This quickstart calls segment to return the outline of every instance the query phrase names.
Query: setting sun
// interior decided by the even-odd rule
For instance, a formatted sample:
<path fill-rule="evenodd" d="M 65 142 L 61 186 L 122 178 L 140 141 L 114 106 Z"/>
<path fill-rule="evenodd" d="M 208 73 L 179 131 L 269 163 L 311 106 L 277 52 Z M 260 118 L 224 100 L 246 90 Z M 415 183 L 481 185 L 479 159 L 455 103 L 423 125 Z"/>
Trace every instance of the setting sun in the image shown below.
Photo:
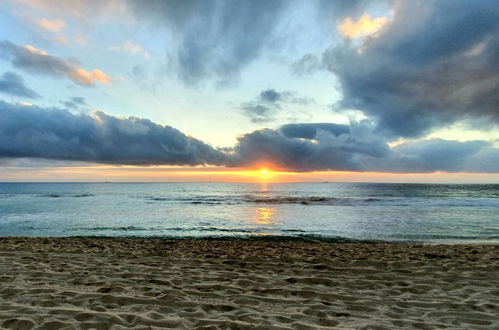
<path fill-rule="evenodd" d="M 261 169 L 260 172 L 260 174 L 264 175 L 268 174 L 268 170 L 264 169 Z"/>

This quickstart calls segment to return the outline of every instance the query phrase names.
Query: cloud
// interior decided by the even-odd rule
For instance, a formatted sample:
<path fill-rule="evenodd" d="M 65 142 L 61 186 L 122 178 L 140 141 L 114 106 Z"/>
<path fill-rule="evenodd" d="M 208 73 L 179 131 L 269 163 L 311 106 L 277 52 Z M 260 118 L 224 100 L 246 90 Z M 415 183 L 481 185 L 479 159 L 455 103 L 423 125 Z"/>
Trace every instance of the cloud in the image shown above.
<path fill-rule="evenodd" d="M 374 126 L 366 121 L 347 125 L 326 123 L 292 124 L 282 126 L 279 130 L 263 129 L 238 137 L 238 143 L 233 150 L 231 166 L 273 166 L 279 169 L 298 171 L 332 170 L 341 171 L 365 171 L 411 173 L 430 173 L 438 171 L 453 172 L 499 172 L 499 150 L 486 141 L 471 141 L 463 142 L 438 139 L 408 141 L 391 148 L 384 139 L 379 137 L 374 130 Z"/>
<path fill-rule="evenodd" d="M 78 109 L 83 106 L 86 106 L 87 104 L 85 98 L 81 97 L 71 97 L 70 100 L 66 101 L 60 101 L 60 103 L 69 109 Z"/>
<path fill-rule="evenodd" d="M 0 76 L 0 93 L 8 94 L 31 99 L 36 99 L 41 97 L 37 93 L 29 88 L 25 85 L 24 80 L 21 76 L 13 72 L 7 71 Z"/>
<path fill-rule="evenodd" d="M 63 29 L 66 25 L 66 23 L 61 19 L 50 20 L 45 18 L 42 18 L 37 21 L 38 26 L 39 26 L 44 29 L 48 30 L 52 32 L 57 32 Z"/>
<path fill-rule="evenodd" d="M 82 68 L 78 68 L 73 70 L 69 72 L 69 76 L 73 79 L 72 80 L 82 85 L 92 85 L 98 82 L 106 84 L 110 83 L 112 79 L 109 75 L 98 69 L 95 69 L 89 72 Z"/>
<path fill-rule="evenodd" d="M 13 158 L 40 158 L 118 164 L 143 165 L 161 164 L 170 165 L 189 165 L 220 164 L 225 161 L 226 156 L 208 145 L 196 139 L 186 135 L 172 127 L 156 124 L 148 120 L 135 117 L 125 118 L 118 118 L 99 111 L 94 112 L 90 115 L 84 114 L 76 115 L 64 110 L 52 108 L 48 109 L 35 106 L 28 107 L 0 102 L 0 157 Z"/>
<path fill-rule="evenodd" d="M 281 18 L 280 14 L 286 7 L 287 1 L 277 0 L 264 0 L 242 1 L 169 1 L 153 0 L 151 1 L 128 1 L 129 12 L 139 21 L 147 21 L 157 30 L 159 26 L 167 27 L 169 35 L 165 35 L 165 39 L 173 39 L 175 49 L 172 55 L 180 78 L 188 85 L 196 84 L 204 80 L 213 79 L 219 84 L 226 85 L 238 80 L 240 72 L 243 68 L 257 59 L 263 51 L 274 46 L 277 39 L 276 30 Z"/>
<path fill-rule="evenodd" d="M 490 146 L 490 143 L 485 141 L 468 141 L 464 142 L 443 140 L 444 139 L 431 139 L 429 140 L 415 141 L 403 143 L 393 148 L 389 157 L 382 159 L 365 159 L 365 167 L 371 170 L 387 172 L 420 172 L 424 173 L 440 171 L 453 172 L 471 171 L 476 172 L 499 171 L 499 163 L 492 167 L 483 166 L 479 163 L 475 163 L 476 155 L 481 151 Z M 488 155 L 492 151 L 497 154 L 497 150 L 489 149 Z"/>
<path fill-rule="evenodd" d="M 260 93 L 260 99 L 265 102 L 274 103 L 278 101 L 283 98 L 282 97 L 281 94 L 276 91 L 272 89 L 268 89 L 263 91 Z"/>
<path fill-rule="evenodd" d="M 6 40 L 0 42 L 0 57 L 10 61 L 13 66 L 29 73 L 41 74 L 55 76 L 60 76 L 68 78 L 81 85 L 90 86 L 98 82 L 108 84 L 112 81 L 112 77 L 99 69 L 87 70 L 78 66 L 77 60 L 73 59 L 64 59 L 50 55 L 46 52 L 38 49 L 30 45 L 23 46 L 19 46 Z"/>
<path fill-rule="evenodd" d="M 283 99 L 283 94 L 276 91 L 272 89 L 268 89 L 262 91 L 254 101 L 246 102 L 241 105 L 241 107 L 243 110 L 243 114 L 249 118 L 254 123 L 260 123 L 269 122 L 275 120 L 275 116 L 281 108 L 279 101 Z"/>
<path fill-rule="evenodd" d="M 48 54 L 47 52 L 40 50 L 30 45 L 24 45 L 23 48 L 33 54 L 35 54 L 43 56 L 47 56 Z"/>
<path fill-rule="evenodd" d="M 39 0 L 14 0 L 12 1 L 39 11 L 50 13 L 53 16 L 70 16 L 71 20 L 90 25 L 100 19 L 118 18 L 121 19 L 126 17 L 126 12 L 127 10 L 125 1 L 119 0 L 110 0 L 106 1 L 96 0 L 87 0 L 83 1 L 77 0 L 55 1 Z"/>
<path fill-rule="evenodd" d="M 343 18 L 348 16 L 353 17 L 357 17 L 361 15 L 370 9 L 378 9 L 378 10 L 384 6 L 391 7 L 394 0 L 358 0 L 340 1 L 322 0 L 318 0 L 318 11 L 321 16 L 325 16 L 336 19 Z"/>
<path fill-rule="evenodd" d="M 393 20 L 374 36 L 368 36 L 363 40 L 361 53 L 354 43 L 346 43 L 332 47 L 323 54 L 322 63 L 339 78 L 343 96 L 339 105 L 344 108 L 362 110 L 368 117 L 377 121 L 380 129 L 395 136 L 410 137 L 421 137 L 436 128 L 448 125 L 458 120 L 468 120 L 485 119 L 495 124 L 499 124 L 499 39 L 499 9 L 495 1 L 485 0 L 472 2 L 466 1 L 442 0 L 438 1 L 404 1 L 395 3 Z"/>
<path fill-rule="evenodd" d="M 254 123 L 262 123 L 274 121 L 285 105 L 286 106 L 293 104 L 302 106 L 314 103 L 314 100 L 304 97 L 299 97 L 296 93 L 288 91 L 277 91 L 273 89 L 267 89 L 260 92 L 258 96 L 252 101 L 242 103 L 240 107 L 243 111 L 243 114 L 249 118 Z"/>
<path fill-rule="evenodd" d="M 314 139 L 321 130 L 337 136 L 344 134 L 350 134 L 350 126 L 341 124 L 329 123 L 299 123 L 295 124 L 288 124 L 281 126 L 280 130 L 283 135 L 288 138 Z"/>
<path fill-rule="evenodd" d="M 163 126 L 138 117 L 120 118 L 96 110 L 90 114 L 74 114 L 66 110 L 0 102 L 0 158 L 39 158 L 111 164 L 138 165 L 219 165 L 245 167 L 265 165 L 288 171 L 314 171 L 321 170 L 394 172 L 405 173 L 442 171 L 451 172 L 471 171 L 476 172 L 499 172 L 499 149 L 486 141 L 473 141 L 461 142 L 438 139 L 406 141 L 391 148 L 385 139 L 379 135 L 374 124 L 366 120 L 345 125 L 330 123 L 310 123 L 288 124 L 276 130 L 263 129 L 239 136 L 237 145 L 222 152 L 169 126 Z M 85 99 L 74 97 L 70 100 L 75 104 L 86 105 Z"/>
<path fill-rule="evenodd" d="M 138 81 L 143 81 L 147 79 L 148 75 L 146 68 L 142 65 L 136 65 L 132 67 L 131 74 L 134 79 Z"/>
<path fill-rule="evenodd" d="M 175 70 L 181 80 L 189 87 L 210 80 L 221 86 L 237 83 L 240 78 L 240 71 L 257 60 L 261 55 L 272 49 L 279 49 L 278 43 L 285 40 L 278 30 L 280 25 L 287 16 L 282 13 L 293 4 L 285 0 L 253 0 L 237 1 L 213 0 L 209 1 L 159 0 L 142 1 L 138 0 L 120 0 L 102 1 L 95 0 L 81 1 L 54 1 L 18 0 L 27 6 L 56 17 L 70 17 L 73 21 L 91 26 L 94 21 L 103 18 L 108 21 L 116 21 L 127 24 L 139 23 L 150 27 L 152 33 L 156 35 L 168 46 L 169 70 Z M 127 46 L 130 51 L 134 49 L 133 45 L 111 45 L 117 50 Z"/>
<path fill-rule="evenodd" d="M 337 28 L 341 35 L 348 38 L 356 38 L 363 37 L 374 34 L 381 30 L 388 22 L 388 17 L 382 16 L 375 18 L 371 18 L 369 14 L 365 13 L 357 21 L 353 21 L 351 17 L 346 18 L 339 24 L 338 24 Z"/>
<path fill-rule="evenodd" d="M 499 172 L 499 148 L 495 148 L 489 145 L 476 152 L 472 157 L 470 157 L 464 161 L 466 162 L 461 166 L 470 172 L 483 172 L 490 173 Z"/>
<path fill-rule="evenodd" d="M 238 137 L 238 143 L 234 149 L 234 165 L 243 166 L 249 166 L 263 164 L 269 164 L 281 169 L 300 171 L 325 170 L 347 170 L 356 171 L 363 170 L 360 158 L 364 156 L 375 157 L 386 157 L 389 153 L 389 147 L 385 142 L 374 136 L 369 123 L 355 123 L 349 127 L 342 125 L 330 124 L 326 123 L 285 125 L 279 130 L 263 129 Z"/>
<path fill-rule="evenodd" d="M 133 55 L 135 54 L 139 54 L 143 56 L 144 58 L 149 59 L 151 55 L 140 46 L 136 44 L 134 44 L 132 40 L 128 40 L 123 43 L 119 45 L 106 47 L 108 48 L 106 49 L 110 51 L 115 51 L 122 52 Z"/>
<path fill-rule="evenodd" d="M 325 68 L 320 57 L 314 54 L 306 54 L 293 63 L 291 65 L 291 71 L 298 76 L 302 76 L 312 74 L 320 70 Z"/>
<path fill-rule="evenodd" d="M 277 108 L 273 106 L 271 107 L 259 104 L 245 104 L 241 107 L 244 111 L 243 114 L 250 118 L 251 122 L 256 123 L 262 123 L 269 122 L 275 120 L 275 116 Z"/>

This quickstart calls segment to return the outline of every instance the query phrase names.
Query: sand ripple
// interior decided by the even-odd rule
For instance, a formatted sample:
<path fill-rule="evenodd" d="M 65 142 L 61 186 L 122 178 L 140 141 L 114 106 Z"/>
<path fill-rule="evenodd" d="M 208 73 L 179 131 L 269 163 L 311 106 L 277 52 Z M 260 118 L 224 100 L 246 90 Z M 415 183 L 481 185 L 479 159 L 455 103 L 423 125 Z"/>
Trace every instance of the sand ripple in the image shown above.
<path fill-rule="evenodd" d="M 431 246 L 404 244 L 383 244 L 212 241 L 119 239 L 68 239 L 0 238 L 0 327 L 8 329 L 152 329 L 156 328 L 197 329 L 401 329 L 497 329 L 499 321 L 499 245 L 453 246 Z"/>

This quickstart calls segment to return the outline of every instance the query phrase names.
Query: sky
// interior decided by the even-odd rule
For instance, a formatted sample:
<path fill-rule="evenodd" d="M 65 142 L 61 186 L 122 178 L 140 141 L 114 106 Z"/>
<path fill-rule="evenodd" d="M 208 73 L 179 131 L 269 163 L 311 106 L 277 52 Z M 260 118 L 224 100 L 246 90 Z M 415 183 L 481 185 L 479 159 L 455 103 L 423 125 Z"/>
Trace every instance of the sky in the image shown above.
<path fill-rule="evenodd" d="M 97 1 L 1 0 L 0 5 L 0 181 L 327 181 L 412 182 L 499 182 L 499 6 L 492 0 L 463 1 L 457 0 L 390 1 L 206 0 Z"/>

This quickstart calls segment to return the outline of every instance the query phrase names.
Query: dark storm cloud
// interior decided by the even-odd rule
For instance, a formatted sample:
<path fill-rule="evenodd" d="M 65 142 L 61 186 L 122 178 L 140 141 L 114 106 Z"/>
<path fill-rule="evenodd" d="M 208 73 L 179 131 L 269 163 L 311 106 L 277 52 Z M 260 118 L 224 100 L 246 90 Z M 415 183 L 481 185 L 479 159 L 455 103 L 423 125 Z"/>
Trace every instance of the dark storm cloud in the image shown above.
<path fill-rule="evenodd" d="M 0 93 L 8 94 L 31 99 L 36 99 L 40 97 L 37 93 L 29 88 L 25 85 L 24 80 L 21 76 L 13 72 L 7 71 L 0 76 Z"/>
<path fill-rule="evenodd" d="M 371 128 L 368 123 L 356 123 L 349 126 L 320 123 L 318 124 L 307 124 L 285 125 L 279 131 L 267 129 L 259 130 L 244 135 L 238 138 L 238 143 L 234 149 L 235 153 L 235 165 L 241 165 L 272 164 L 283 169 L 303 171 L 335 169 L 336 170 L 363 170 L 361 166 L 360 157 L 364 156 L 377 157 L 385 157 L 389 155 L 389 149 L 385 142 L 372 135 Z"/>
<path fill-rule="evenodd" d="M 82 68 L 78 67 L 78 63 L 77 59 L 64 59 L 54 56 L 48 54 L 31 46 L 19 46 L 7 40 L 0 41 L 0 57 L 8 61 L 15 67 L 32 74 L 40 74 L 58 77 L 65 77 L 74 81 L 75 83 L 86 86 L 94 85 L 97 82 L 107 83 L 111 81 L 111 77 L 100 70 L 96 69 L 89 72 Z"/>
<path fill-rule="evenodd" d="M 369 121 L 353 122 L 349 125 L 326 123 L 305 123 L 284 125 L 279 130 L 263 129 L 240 136 L 235 147 L 220 151 L 171 127 L 155 124 L 149 120 L 133 117 L 125 119 L 98 112 L 76 115 L 62 109 L 15 105 L 0 101 L 0 158 L 5 165 L 5 159 L 24 159 L 37 158 L 125 165 L 201 165 L 205 164 L 246 167 L 261 164 L 268 164 L 284 170 L 300 171 L 331 170 L 395 172 L 431 172 L 438 171 L 457 172 L 462 171 L 485 172 L 499 172 L 499 149 L 484 141 L 457 142 L 437 139 L 406 142 L 390 148 L 386 140 L 376 134 L 376 127 Z"/>
<path fill-rule="evenodd" d="M 324 54 L 323 62 L 340 80 L 344 99 L 340 103 L 342 107 L 359 109 L 378 121 L 380 129 L 385 130 L 396 136 L 415 137 L 421 136 L 433 129 L 463 119 L 486 118 L 495 123 L 499 123 L 499 11 L 498 1 L 488 0 L 472 1 L 443 0 L 439 1 L 409 1 L 397 2 L 393 19 L 376 37 L 368 37 L 362 42 L 361 51 L 350 42 L 332 48 Z"/>
<path fill-rule="evenodd" d="M 274 33 L 280 19 L 284 15 L 279 15 L 287 5 L 287 1 L 277 0 L 230 1 L 218 0 L 211 1 L 199 0 L 189 1 L 177 0 L 163 1 L 159 0 L 147 1 L 141 1 L 129 0 L 128 4 L 131 12 L 140 21 L 150 21 L 155 25 L 162 25 L 168 27 L 178 41 L 178 48 L 174 55 L 180 78 L 189 85 L 208 78 L 215 78 L 219 84 L 226 84 L 238 79 L 240 70 L 259 57 L 260 53 L 275 43 L 277 37 Z"/>
<path fill-rule="evenodd" d="M 350 126 L 346 125 L 330 123 L 299 123 L 295 124 L 287 124 L 280 127 L 280 131 L 288 138 L 297 138 L 314 139 L 315 136 L 317 136 L 319 130 L 325 131 L 337 136 L 350 133 Z"/>
<path fill-rule="evenodd" d="M 178 165 L 220 164 L 225 161 L 225 155 L 202 142 L 186 135 L 174 128 L 156 124 L 146 119 L 131 117 L 127 119 L 115 117 L 101 112 L 96 112 L 92 115 L 75 115 L 65 110 L 40 108 L 35 106 L 23 106 L 13 105 L 0 101 L 0 157 L 15 158 L 43 158 L 117 164 L 146 165 L 159 164 Z"/>
<path fill-rule="evenodd" d="M 332 124 L 320 123 L 322 124 L 309 124 L 285 125 L 279 130 L 272 130 L 268 129 L 258 130 L 240 137 L 236 146 L 232 166 L 245 166 L 271 164 L 282 169 L 298 171 L 329 170 L 366 171 L 409 173 L 429 173 L 438 171 L 453 172 L 499 172 L 499 150 L 486 141 L 470 141 L 464 142 L 436 139 L 406 142 L 390 149 L 386 141 L 377 138 L 369 125 L 361 123 L 355 123 L 349 127 L 345 125 L 327 126 Z"/>

